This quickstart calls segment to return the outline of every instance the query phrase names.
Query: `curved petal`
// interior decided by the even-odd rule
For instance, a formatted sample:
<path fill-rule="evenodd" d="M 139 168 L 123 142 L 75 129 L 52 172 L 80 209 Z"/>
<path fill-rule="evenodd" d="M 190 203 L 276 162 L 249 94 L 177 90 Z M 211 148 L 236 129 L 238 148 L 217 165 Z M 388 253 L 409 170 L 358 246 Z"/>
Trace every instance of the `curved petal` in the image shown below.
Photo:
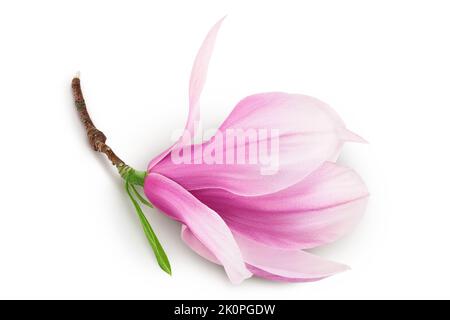
<path fill-rule="evenodd" d="M 198 52 L 192 68 L 189 87 L 189 115 L 185 126 L 185 130 L 190 133 L 192 138 L 194 135 L 195 127 L 198 125 L 200 116 L 200 110 L 199 101 L 204 85 L 206 81 L 209 62 L 212 54 L 217 34 L 225 17 L 224 17 L 215 24 L 211 29 L 204 40 Z M 174 147 L 180 142 L 181 139 L 152 160 L 148 166 L 148 172 L 155 165 L 167 156 Z"/>
<path fill-rule="evenodd" d="M 345 139 L 357 140 L 356 135 L 352 134 L 343 126 L 342 121 L 326 104 L 314 98 L 302 95 L 277 92 L 253 95 L 241 100 L 212 139 L 202 145 L 192 146 L 187 151 L 192 151 L 187 160 L 182 163 L 173 160 L 175 155 L 180 154 L 180 149 L 176 148 L 152 170 L 170 178 L 189 190 L 220 188 L 235 194 L 253 196 L 273 193 L 286 188 L 300 181 L 318 168 L 325 162 L 336 157 Z M 213 162 L 207 160 L 206 150 L 213 149 L 216 156 Z M 241 161 L 237 161 L 238 154 L 244 155 Z"/>
<path fill-rule="evenodd" d="M 186 225 L 182 225 L 181 232 L 181 236 L 182 240 L 186 243 L 198 254 L 209 261 L 219 265 L 221 264 L 220 262 L 211 251 L 202 244 L 189 229 Z"/>
<path fill-rule="evenodd" d="M 275 193 L 259 196 L 240 196 L 221 189 L 205 189 L 192 191 L 193 195 L 220 215 L 231 229 L 257 241 L 272 246 L 282 248 L 297 248 L 306 249 L 332 242 L 349 232 L 359 220 L 365 209 L 368 198 L 368 191 L 364 183 L 358 175 L 351 169 L 327 162 L 322 167 L 300 182 L 286 189 Z"/>
<path fill-rule="evenodd" d="M 239 248 L 236 243 L 230 230 L 218 214 L 203 204 L 187 191 L 179 185 L 167 178 L 155 173 L 149 173 L 145 179 L 144 190 L 147 197 L 155 206 L 172 218 L 179 221 L 188 226 L 198 240 L 210 251 L 214 254 L 224 267 L 230 279 L 234 283 L 239 283 L 252 275 L 246 268 Z"/>
<path fill-rule="evenodd" d="M 317 281 L 335 274 L 349 269 L 346 265 L 326 260 L 312 254 L 299 250 L 282 249 L 270 247 L 239 235 L 235 233 L 235 238 L 241 250 L 248 268 L 254 275 L 271 280 L 279 281 L 302 282 Z M 220 264 L 213 254 L 195 237 L 189 229 L 184 227 L 182 230 L 182 238 L 189 247 L 203 257 L 212 262 Z"/>
<path fill-rule="evenodd" d="M 198 124 L 199 118 L 199 101 L 202 90 L 206 81 L 209 63 L 214 47 L 217 34 L 225 17 L 224 17 L 215 24 L 209 32 L 197 54 L 191 73 L 189 88 L 189 105 L 190 107 L 189 114 L 186 126 L 186 129 L 193 137 L 195 125 Z"/>

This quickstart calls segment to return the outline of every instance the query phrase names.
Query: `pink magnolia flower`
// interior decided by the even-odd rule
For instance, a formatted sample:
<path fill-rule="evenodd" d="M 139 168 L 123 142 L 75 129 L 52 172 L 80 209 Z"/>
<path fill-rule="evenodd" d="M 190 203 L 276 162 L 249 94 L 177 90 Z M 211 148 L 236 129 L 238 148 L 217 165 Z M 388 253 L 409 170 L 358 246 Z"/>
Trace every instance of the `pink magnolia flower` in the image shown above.
<path fill-rule="evenodd" d="M 239 283 L 252 275 L 273 280 L 302 282 L 322 279 L 347 269 L 345 265 L 323 259 L 303 250 L 333 242 L 351 230 L 364 211 L 368 196 L 367 188 L 355 171 L 334 163 L 344 142 L 348 141 L 363 142 L 362 138 L 346 129 L 344 123 L 334 111 L 323 102 L 305 95 L 276 92 L 254 94 L 240 101 L 219 129 L 217 133 L 232 129 L 278 129 L 279 169 L 275 174 L 261 175 L 261 164 L 255 163 L 235 164 L 173 163 L 171 155 L 182 147 L 186 147 L 181 140 L 150 162 L 144 184 L 144 191 L 150 202 L 170 217 L 182 223 L 181 235 L 186 244 L 201 256 L 223 266 L 232 283 Z M 199 98 L 206 80 L 208 65 L 222 19 L 209 32 L 196 57 L 192 71 L 189 89 L 189 114 L 185 130 L 192 135 L 199 120 Z M 214 142 L 214 137 L 201 145 L 205 147 Z"/>

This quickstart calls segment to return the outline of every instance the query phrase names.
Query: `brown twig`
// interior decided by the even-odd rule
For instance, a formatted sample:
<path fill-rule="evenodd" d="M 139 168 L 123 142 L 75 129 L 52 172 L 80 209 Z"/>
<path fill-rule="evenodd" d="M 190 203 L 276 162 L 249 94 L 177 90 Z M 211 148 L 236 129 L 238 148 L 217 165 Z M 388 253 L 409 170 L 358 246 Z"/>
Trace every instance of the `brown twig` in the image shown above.
<path fill-rule="evenodd" d="M 107 138 L 104 133 L 97 129 L 91 119 L 87 110 L 86 104 L 82 92 L 80 82 L 80 78 L 77 76 L 75 76 L 72 81 L 72 90 L 75 103 L 77 111 L 82 122 L 86 130 L 89 142 L 91 146 L 94 150 L 105 154 L 114 166 L 117 167 L 120 172 L 123 167 L 128 167 L 113 151 L 106 143 Z"/>

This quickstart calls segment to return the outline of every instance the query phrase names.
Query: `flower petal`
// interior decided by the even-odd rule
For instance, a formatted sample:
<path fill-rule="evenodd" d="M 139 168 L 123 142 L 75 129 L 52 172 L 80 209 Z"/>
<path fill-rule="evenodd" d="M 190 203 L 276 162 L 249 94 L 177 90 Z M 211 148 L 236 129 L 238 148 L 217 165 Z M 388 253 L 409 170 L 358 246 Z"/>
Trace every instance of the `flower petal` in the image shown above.
<path fill-rule="evenodd" d="M 300 181 L 318 168 L 326 161 L 336 158 L 344 140 L 343 137 L 355 137 L 343 126 L 342 121 L 326 104 L 314 98 L 302 95 L 276 92 L 257 94 L 243 99 L 235 108 L 220 128 L 217 135 L 206 143 L 190 148 L 199 152 L 194 152 L 190 163 L 181 163 L 173 161 L 173 156 L 181 151 L 177 147 L 173 152 L 152 169 L 172 179 L 190 191 L 208 188 L 220 188 L 239 195 L 260 195 L 272 193 L 282 190 Z M 225 140 L 218 148 L 222 148 L 222 162 L 210 163 L 206 162 L 202 151 L 215 146 L 218 139 Z M 226 140 L 228 132 L 243 134 L 244 139 Z M 237 164 L 236 155 L 244 149 L 246 160 Z M 258 152 L 264 147 L 268 150 L 266 159 Z M 259 151 L 253 155 L 253 163 L 250 159 L 251 149 Z M 266 132 L 266 135 L 259 136 L 260 130 Z M 232 161 L 227 161 L 230 152 Z M 228 145 L 228 141 L 237 142 Z M 256 134 L 251 138 L 251 132 Z"/>
<path fill-rule="evenodd" d="M 209 62 L 212 54 L 217 34 L 225 17 L 224 17 L 215 24 L 211 29 L 204 40 L 198 52 L 191 71 L 189 90 L 189 115 L 185 126 L 185 130 L 190 133 L 193 138 L 196 125 L 198 125 L 200 117 L 200 110 L 199 101 L 202 90 L 206 81 Z M 174 147 L 180 143 L 181 137 L 177 142 L 153 159 L 148 166 L 148 171 L 155 165 L 167 156 Z"/>
<path fill-rule="evenodd" d="M 238 243 L 246 263 L 254 267 L 250 270 L 256 275 L 262 277 L 267 277 L 267 273 L 271 275 L 270 279 L 275 280 L 296 281 L 312 281 L 319 280 L 349 269 L 348 266 L 323 259 L 319 257 L 301 250 L 292 250 L 275 248 L 267 246 L 242 236 L 235 235 L 235 238 Z"/>
<path fill-rule="evenodd" d="M 300 182 L 284 190 L 270 194 L 258 196 L 243 196 L 234 194 L 221 189 L 205 189 L 192 191 L 193 195 L 220 215 L 234 232 L 240 233 L 257 241 L 271 246 L 283 248 L 310 248 L 332 242 L 349 232 L 359 220 L 365 209 L 368 197 L 368 191 L 364 183 L 358 175 L 351 169 L 327 162 L 322 167 Z"/>
<path fill-rule="evenodd" d="M 147 197 L 151 202 L 155 206 L 172 218 L 179 221 L 188 227 L 199 241 L 214 254 L 224 267 L 230 279 L 234 283 L 239 283 L 252 275 L 246 268 L 240 250 L 235 241 L 231 232 L 228 227 L 218 214 L 203 204 L 191 194 L 176 183 L 167 178 L 155 173 L 149 173 L 145 179 L 144 190 Z"/>
<path fill-rule="evenodd" d="M 182 225 L 181 232 L 181 236 L 182 240 L 186 243 L 198 254 L 209 261 L 219 265 L 221 264 L 219 260 L 215 257 L 213 253 L 201 243 L 189 229 L 186 225 Z"/>
<path fill-rule="evenodd" d="M 301 282 L 316 281 L 349 269 L 346 265 L 326 260 L 312 254 L 299 250 L 273 248 L 239 235 L 235 233 L 235 238 L 241 250 L 248 268 L 254 275 L 271 280 L 295 282 Z M 188 228 L 182 228 L 182 238 L 189 247 L 203 257 L 215 263 L 221 264 L 215 257 L 192 233 Z"/>
<path fill-rule="evenodd" d="M 217 34 L 225 17 L 224 17 L 215 24 L 209 32 L 198 52 L 192 68 L 189 89 L 189 105 L 190 107 L 189 114 L 186 126 L 186 129 L 193 137 L 195 125 L 199 123 L 199 101 L 202 90 L 206 81 L 209 63 L 214 47 Z"/>

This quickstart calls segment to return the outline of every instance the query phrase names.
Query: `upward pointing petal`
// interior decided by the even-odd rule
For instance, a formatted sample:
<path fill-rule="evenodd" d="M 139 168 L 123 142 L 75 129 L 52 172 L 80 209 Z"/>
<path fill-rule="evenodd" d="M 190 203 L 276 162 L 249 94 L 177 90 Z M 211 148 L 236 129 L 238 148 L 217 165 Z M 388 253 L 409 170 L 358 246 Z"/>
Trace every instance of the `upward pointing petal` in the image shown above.
<path fill-rule="evenodd" d="M 216 23 L 209 32 L 204 40 L 204 41 L 198 52 L 192 68 L 189 89 L 189 114 L 185 129 L 190 132 L 192 137 L 196 122 L 198 122 L 200 113 L 199 101 L 207 76 L 209 62 L 213 51 L 217 34 L 225 17 L 224 17 Z"/>
<path fill-rule="evenodd" d="M 200 119 L 200 108 L 199 101 L 202 90 L 206 81 L 209 63 L 213 50 L 217 34 L 225 17 L 224 17 L 216 23 L 211 29 L 204 40 L 198 52 L 192 68 L 189 89 L 189 115 L 184 129 L 189 132 L 192 138 L 194 136 L 195 126 L 197 125 Z M 167 149 L 152 160 L 148 166 L 148 171 L 152 169 L 157 164 L 167 156 L 181 140 L 181 138 Z"/>

